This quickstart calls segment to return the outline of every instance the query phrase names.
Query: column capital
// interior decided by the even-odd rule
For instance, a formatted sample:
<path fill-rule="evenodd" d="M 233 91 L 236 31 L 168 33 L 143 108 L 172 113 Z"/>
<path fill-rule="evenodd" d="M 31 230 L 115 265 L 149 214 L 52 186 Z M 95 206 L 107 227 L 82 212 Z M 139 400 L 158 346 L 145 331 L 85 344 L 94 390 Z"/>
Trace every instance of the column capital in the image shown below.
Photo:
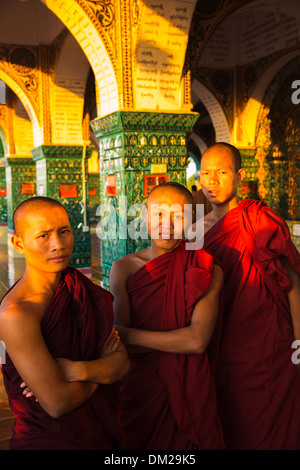
<path fill-rule="evenodd" d="M 132 111 L 118 111 L 100 118 L 97 118 L 91 122 L 91 127 L 96 137 L 100 139 L 103 134 L 105 135 L 118 132 L 135 131 L 145 131 L 162 132 L 169 131 L 186 133 L 192 131 L 194 125 L 199 117 L 199 113 L 189 112 L 181 113 L 183 112 L 172 112 L 168 113 L 164 112 Z"/>
<path fill-rule="evenodd" d="M 37 161 L 46 158 L 55 158 L 55 159 L 59 158 L 63 159 L 67 158 L 72 158 L 81 159 L 83 156 L 84 147 L 86 150 L 86 158 L 90 158 L 94 149 L 95 148 L 91 145 L 86 146 L 82 145 L 43 145 L 31 149 L 31 152 L 33 161 Z"/>
<path fill-rule="evenodd" d="M 0 160 L 0 167 L 2 166 L 9 167 L 7 166 L 15 167 L 13 166 L 17 167 L 21 165 L 24 166 L 35 166 L 35 163 L 31 157 L 22 157 L 10 156 L 6 156 Z M 3 165 L 1 165 L 1 162 L 3 162 Z"/>

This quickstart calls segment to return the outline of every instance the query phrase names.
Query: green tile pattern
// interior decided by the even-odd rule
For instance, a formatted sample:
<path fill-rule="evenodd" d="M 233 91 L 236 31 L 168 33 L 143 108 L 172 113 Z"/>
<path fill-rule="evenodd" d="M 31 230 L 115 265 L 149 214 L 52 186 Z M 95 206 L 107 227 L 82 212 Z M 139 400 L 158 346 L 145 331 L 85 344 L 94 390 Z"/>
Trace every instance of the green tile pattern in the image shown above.
<path fill-rule="evenodd" d="M 117 229 L 119 225 L 120 212 L 119 201 L 120 196 L 127 196 L 127 208 L 134 204 L 144 204 L 146 200 L 144 194 L 144 175 L 158 174 L 153 169 L 153 165 L 166 165 L 169 181 L 174 181 L 186 185 L 186 169 L 188 162 L 186 139 L 187 133 L 191 132 L 198 117 L 197 113 L 162 113 L 123 111 L 113 113 L 102 118 L 98 118 L 91 122 L 92 129 L 99 141 L 101 204 L 111 204 L 115 207 L 117 215 Z M 118 229 L 116 240 L 108 239 L 102 241 L 103 277 L 104 286 L 108 286 L 109 271 L 113 262 L 126 254 L 135 252 L 149 245 L 149 241 L 139 239 L 135 240 L 130 238 L 120 239 Z M 106 189 L 107 175 L 116 175 L 116 196 L 107 196 Z M 133 220 L 128 217 L 128 224 Z"/>
<path fill-rule="evenodd" d="M 74 247 L 70 265 L 78 268 L 91 267 L 90 232 L 83 232 L 84 220 L 84 192 L 86 195 L 86 222 L 89 227 L 89 207 L 88 184 L 88 168 L 87 161 L 93 152 L 93 147 L 86 147 L 85 172 L 85 179 L 83 175 L 83 146 L 44 146 L 44 145 L 31 150 L 34 162 L 36 163 L 36 176 L 37 194 L 53 198 L 61 202 L 68 212 L 74 235 Z M 68 198 L 61 197 L 60 190 L 60 184 L 77 185 L 77 196 Z"/>

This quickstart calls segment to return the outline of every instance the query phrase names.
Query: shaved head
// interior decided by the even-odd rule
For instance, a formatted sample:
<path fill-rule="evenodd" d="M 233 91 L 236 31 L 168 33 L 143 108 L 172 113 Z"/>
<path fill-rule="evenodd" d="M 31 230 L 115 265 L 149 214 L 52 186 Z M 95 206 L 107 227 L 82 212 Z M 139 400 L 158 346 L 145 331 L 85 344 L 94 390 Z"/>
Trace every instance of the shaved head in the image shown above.
<path fill-rule="evenodd" d="M 33 197 L 22 202 L 15 210 L 13 216 L 13 221 L 15 232 L 18 237 L 22 237 L 26 228 L 26 221 L 27 217 L 31 215 L 38 210 L 45 209 L 43 210 L 49 211 L 53 207 L 58 207 L 62 208 L 67 212 L 61 203 L 51 198 L 45 197 Z"/>
<path fill-rule="evenodd" d="M 190 191 L 184 186 L 178 183 L 174 182 L 166 182 L 159 185 L 158 185 L 153 188 L 148 196 L 147 203 L 151 198 L 152 195 L 158 193 L 156 192 L 161 190 L 165 191 L 169 190 L 173 191 L 176 191 L 185 196 L 188 201 L 188 203 L 194 205 L 194 200 L 192 195 Z"/>
<path fill-rule="evenodd" d="M 232 145 L 225 142 L 219 142 L 214 144 L 206 150 L 203 154 L 201 158 L 210 154 L 216 149 L 224 150 L 232 156 L 234 163 L 235 168 L 237 172 L 241 169 L 242 162 L 241 161 L 241 157 L 240 153 L 238 149 Z"/>

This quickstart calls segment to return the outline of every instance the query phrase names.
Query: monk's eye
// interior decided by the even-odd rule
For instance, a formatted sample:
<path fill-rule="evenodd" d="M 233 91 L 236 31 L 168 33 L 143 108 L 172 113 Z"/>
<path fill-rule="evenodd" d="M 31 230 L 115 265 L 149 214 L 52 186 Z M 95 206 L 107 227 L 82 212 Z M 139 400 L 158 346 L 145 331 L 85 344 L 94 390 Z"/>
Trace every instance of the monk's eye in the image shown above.
<path fill-rule="evenodd" d="M 43 234 L 38 237 L 39 238 L 44 239 L 49 236 L 48 235 L 48 234 Z"/>
<path fill-rule="evenodd" d="M 175 217 L 174 218 L 178 220 L 183 220 L 183 216 L 181 215 L 175 215 Z"/>

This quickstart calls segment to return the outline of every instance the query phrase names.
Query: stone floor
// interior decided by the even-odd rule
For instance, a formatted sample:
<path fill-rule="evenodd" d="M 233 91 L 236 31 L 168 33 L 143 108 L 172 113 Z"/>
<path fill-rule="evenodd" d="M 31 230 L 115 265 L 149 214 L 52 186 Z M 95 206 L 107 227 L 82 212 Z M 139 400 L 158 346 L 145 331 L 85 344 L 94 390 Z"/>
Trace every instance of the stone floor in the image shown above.
<path fill-rule="evenodd" d="M 25 267 L 25 262 L 23 258 L 19 258 L 9 259 L 8 254 L 7 245 L 0 244 L 0 300 L 6 291 L 23 275 Z M 7 450 L 8 448 L 11 431 L 14 420 L 8 404 L 7 396 L 3 385 L 3 381 L 1 371 L 0 372 L 0 450 Z M 91 236 L 92 280 L 93 282 L 99 285 L 101 281 L 101 262 L 100 241 L 92 231 Z"/>

